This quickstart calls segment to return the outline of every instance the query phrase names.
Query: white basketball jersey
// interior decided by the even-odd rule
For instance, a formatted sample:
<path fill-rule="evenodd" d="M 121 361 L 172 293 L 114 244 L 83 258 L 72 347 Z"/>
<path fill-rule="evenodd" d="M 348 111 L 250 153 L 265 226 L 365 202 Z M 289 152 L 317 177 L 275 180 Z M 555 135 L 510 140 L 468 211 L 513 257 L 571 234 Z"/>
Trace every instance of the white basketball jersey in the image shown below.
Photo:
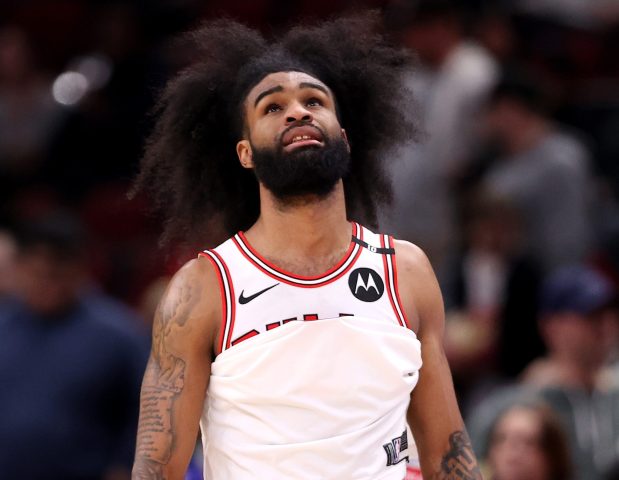
<path fill-rule="evenodd" d="M 241 479 L 360 479 L 404 479 L 409 443 L 406 426 L 406 410 L 421 367 L 420 343 L 410 329 L 398 295 L 395 255 L 392 237 L 376 234 L 353 222 L 351 245 L 340 262 L 321 276 L 305 277 L 283 271 L 260 256 L 240 232 L 217 248 L 200 253 L 214 265 L 220 281 L 223 314 L 220 341 L 221 351 L 212 364 L 210 381 L 201 424 L 204 448 L 204 476 L 208 480 Z"/>

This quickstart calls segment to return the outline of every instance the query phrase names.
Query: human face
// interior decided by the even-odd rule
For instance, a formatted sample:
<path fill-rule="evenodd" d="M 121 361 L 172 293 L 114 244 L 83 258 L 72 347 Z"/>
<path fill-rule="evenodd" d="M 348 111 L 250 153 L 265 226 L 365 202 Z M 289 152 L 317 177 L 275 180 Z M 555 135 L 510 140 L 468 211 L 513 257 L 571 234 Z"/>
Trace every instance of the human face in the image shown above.
<path fill-rule="evenodd" d="M 334 97 L 329 88 L 321 81 L 305 73 L 292 71 L 269 74 L 250 90 L 245 103 L 245 138 L 238 142 L 237 151 L 241 164 L 246 168 L 253 168 L 253 148 L 273 150 L 278 148 L 285 154 L 308 148 L 318 149 L 325 146 L 326 137 L 333 139 L 343 139 L 348 147 L 345 131 L 341 127 L 337 117 Z"/>
<path fill-rule="evenodd" d="M 609 353 L 607 344 L 600 340 L 604 333 L 604 323 L 601 321 L 603 317 L 598 314 L 585 315 L 575 312 L 562 312 L 547 317 L 542 324 L 545 339 L 551 353 L 557 356 L 594 370 L 601 366 Z"/>
<path fill-rule="evenodd" d="M 44 316 L 57 314 L 61 313 L 75 302 L 83 276 L 81 265 L 77 259 L 66 259 L 60 258 L 45 246 L 31 247 L 28 251 L 19 254 L 16 267 L 16 287 L 19 294 L 32 310 Z"/>
<path fill-rule="evenodd" d="M 517 407 L 511 409 L 500 418 L 494 430 L 489 451 L 489 462 L 493 470 L 495 480 L 545 480 L 549 478 L 548 464 L 541 446 L 541 420 L 538 413 L 531 409 Z"/>

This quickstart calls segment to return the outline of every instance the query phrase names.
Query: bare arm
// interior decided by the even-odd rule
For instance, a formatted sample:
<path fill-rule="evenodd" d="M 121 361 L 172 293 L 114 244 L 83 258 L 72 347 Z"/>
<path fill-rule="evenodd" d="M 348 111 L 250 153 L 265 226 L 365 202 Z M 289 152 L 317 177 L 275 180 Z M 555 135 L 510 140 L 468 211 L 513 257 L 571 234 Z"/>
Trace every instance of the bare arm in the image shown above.
<path fill-rule="evenodd" d="M 158 308 L 154 319 L 151 352 L 142 384 L 136 452 L 132 475 L 132 480 L 174 480 L 183 478 L 194 449 L 209 378 L 213 351 L 218 302 L 213 300 L 218 293 L 210 267 L 204 260 L 193 260 L 186 265 L 174 276 Z"/>
<path fill-rule="evenodd" d="M 443 348 L 444 312 L 441 293 L 431 266 L 426 256 L 418 247 L 406 242 L 396 242 L 398 269 L 398 279 L 404 308 L 421 343 L 423 365 L 420 372 L 420 379 L 412 394 L 408 414 L 408 421 L 415 439 L 419 453 L 422 473 L 425 480 L 481 480 L 481 474 L 457 404 L 450 371 Z"/>

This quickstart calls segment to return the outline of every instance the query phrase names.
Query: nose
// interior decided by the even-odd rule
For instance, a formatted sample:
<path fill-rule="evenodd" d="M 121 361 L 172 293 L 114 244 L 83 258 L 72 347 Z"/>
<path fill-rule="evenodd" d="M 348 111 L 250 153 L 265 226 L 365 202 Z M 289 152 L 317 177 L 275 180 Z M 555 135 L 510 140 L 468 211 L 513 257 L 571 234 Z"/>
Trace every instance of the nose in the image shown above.
<path fill-rule="evenodd" d="M 296 122 L 310 122 L 314 119 L 311 113 L 304 105 L 299 102 L 295 102 L 291 104 L 286 113 L 286 124 L 292 124 Z"/>

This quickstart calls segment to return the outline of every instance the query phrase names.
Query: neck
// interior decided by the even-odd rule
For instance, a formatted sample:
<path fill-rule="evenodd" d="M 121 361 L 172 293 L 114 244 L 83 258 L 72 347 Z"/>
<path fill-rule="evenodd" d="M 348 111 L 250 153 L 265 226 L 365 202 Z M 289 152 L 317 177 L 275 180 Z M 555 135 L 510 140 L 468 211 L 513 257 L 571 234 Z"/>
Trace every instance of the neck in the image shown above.
<path fill-rule="evenodd" d="M 332 193 L 323 198 L 306 197 L 283 203 L 274 196 L 260 184 L 261 213 L 257 221 L 246 233 L 248 240 L 264 256 L 287 264 L 304 263 L 310 261 L 314 263 L 328 262 L 335 254 L 343 254 L 350 242 L 351 228 L 346 218 L 345 202 L 343 185 L 340 180 Z"/>

